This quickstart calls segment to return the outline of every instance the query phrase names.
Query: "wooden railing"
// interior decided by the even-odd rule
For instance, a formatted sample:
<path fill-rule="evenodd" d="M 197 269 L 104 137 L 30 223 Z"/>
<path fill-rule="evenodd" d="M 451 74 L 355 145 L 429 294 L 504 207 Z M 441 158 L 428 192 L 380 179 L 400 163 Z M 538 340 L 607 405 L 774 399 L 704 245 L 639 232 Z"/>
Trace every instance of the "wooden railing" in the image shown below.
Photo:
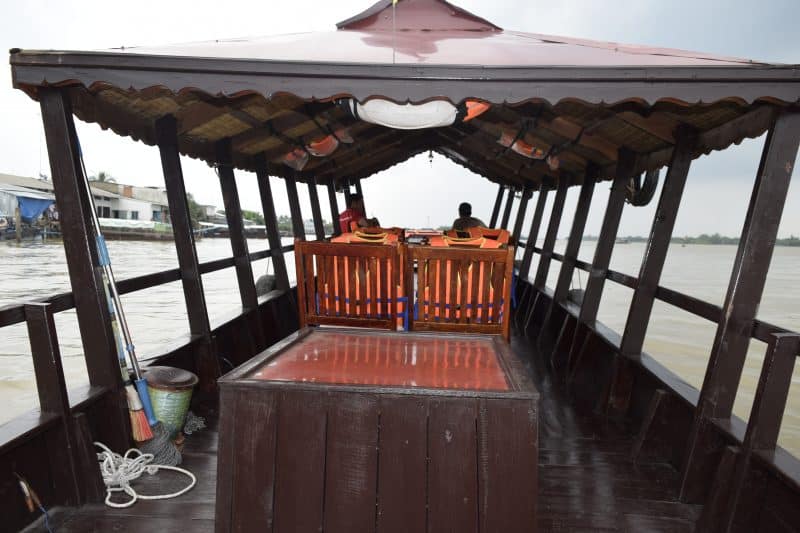
<path fill-rule="evenodd" d="M 735 417 L 711 420 L 722 432 L 739 445 L 725 447 L 718 469 L 715 483 L 710 492 L 711 496 L 704 511 L 702 522 L 712 529 L 721 531 L 731 527 L 745 489 L 752 462 L 758 461 L 800 490 L 800 461 L 790 453 L 778 446 L 778 439 L 790 389 L 796 360 L 800 355 L 800 333 L 755 319 L 750 334 L 750 338 L 766 343 L 767 347 L 752 406 L 746 425 Z M 722 307 L 665 287 L 658 286 L 655 293 L 655 299 L 718 325 L 722 317 Z M 606 279 L 634 290 L 639 286 L 639 278 L 610 269 L 604 274 Z M 592 328 L 594 333 L 614 350 L 620 350 L 620 337 L 596 323 Z M 578 307 L 568 300 L 558 305 L 577 320 Z M 673 389 L 673 393 L 697 408 L 697 397 L 689 397 L 684 391 Z M 524 298 L 531 298 L 536 289 L 527 284 L 518 306 L 525 309 Z M 591 264 L 577 259 L 574 267 L 587 272 L 591 272 Z M 563 254 L 552 252 L 549 257 L 563 263 L 565 258 Z M 533 253 L 542 254 L 542 249 L 534 246 Z M 518 247 L 525 248 L 526 242 L 519 242 Z M 671 381 L 660 375 L 666 385 Z"/>

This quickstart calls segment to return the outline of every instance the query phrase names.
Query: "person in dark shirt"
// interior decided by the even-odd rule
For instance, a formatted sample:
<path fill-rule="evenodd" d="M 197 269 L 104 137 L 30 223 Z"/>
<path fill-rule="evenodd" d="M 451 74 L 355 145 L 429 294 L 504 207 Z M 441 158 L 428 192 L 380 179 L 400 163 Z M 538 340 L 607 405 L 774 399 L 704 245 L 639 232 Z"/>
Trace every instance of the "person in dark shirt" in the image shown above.
<path fill-rule="evenodd" d="M 350 202 L 348 208 L 339 215 L 339 222 L 341 233 L 347 233 L 351 231 L 351 222 L 356 222 L 359 227 L 377 227 L 379 224 L 376 218 L 369 219 L 365 218 L 363 199 L 361 195 L 357 193 L 350 194 Z"/>
<path fill-rule="evenodd" d="M 464 231 L 470 228 L 477 227 L 487 227 L 480 219 L 471 216 L 472 214 L 472 207 L 470 203 L 464 202 L 459 205 L 458 211 L 459 213 L 459 218 L 455 219 L 452 226 L 452 230 L 459 231 Z"/>

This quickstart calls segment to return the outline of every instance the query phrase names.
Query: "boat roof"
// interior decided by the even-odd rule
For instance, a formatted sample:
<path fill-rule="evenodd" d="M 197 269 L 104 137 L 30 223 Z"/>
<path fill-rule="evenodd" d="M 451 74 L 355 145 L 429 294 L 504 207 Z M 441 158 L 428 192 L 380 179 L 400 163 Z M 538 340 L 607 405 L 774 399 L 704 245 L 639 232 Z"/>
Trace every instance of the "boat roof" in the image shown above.
<path fill-rule="evenodd" d="M 77 117 L 149 144 L 155 144 L 155 121 L 168 113 L 177 117 L 180 152 L 216 164 L 218 141 L 230 140 L 234 166 L 252 171 L 265 158 L 272 174 L 325 183 L 367 177 L 424 151 L 433 150 L 494 181 L 517 187 L 533 187 L 566 179 L 577 185 L 592 164 L 603 178 L 613 175 L 620 148 L 637 153 L 637 172 L 666 165 L 680 130 L 699 134 L 695 157 L 764 133 L 778 112 L 797 109 L 800 98 L 800 69 L 795 65 L 781 65 L 701 53 L 509 31 L 442 0 L 384 0 L 338 24 L 336 31 L 85 52 L 11 50 L 14 85 L 36 99 L 40 87 L 57 86 L 67 88 Z M 440 99 L 457 105 L 469 100 L 490 103 L 490 109 L 475 119 L 445 127 L 406 131 L 379 126 L 354 117 L 340 102 L 353 98 L 362 103 L 375 99 L 417 104 Z M 299 171 L 285 163 L 286 156 L 343 129 L 355 140 L 325 157 L 314 157 Z M 548 164 L 545 157 L 531 159 L 497 143 L 503 135 L 558 159 L 558 165 Z"/>

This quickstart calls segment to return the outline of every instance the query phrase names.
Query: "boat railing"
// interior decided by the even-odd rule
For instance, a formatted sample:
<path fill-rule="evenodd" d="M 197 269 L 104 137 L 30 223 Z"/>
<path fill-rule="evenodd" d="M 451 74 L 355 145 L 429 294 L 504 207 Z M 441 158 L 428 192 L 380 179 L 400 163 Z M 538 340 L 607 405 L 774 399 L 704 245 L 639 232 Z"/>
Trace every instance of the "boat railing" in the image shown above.
<path fill-rule="evenodd" d="M 0 329 L 23 323 L 27 325 L 39 404 L 39 408 L 30 410 L 0 425 L 0 457 L 15 453 L 25 444 L 47 433 L 44 439 L 46 446 L 64 446 L 80 434 L 87 435 L 90 433 L 78 431 L 80 426 L 89 422 L 81 421 L 81 413 L 96 407 L 100 399 L 105 398 L 112 391 L 107 387 L 84 384 L 68 390 L 62 366 L 59 346 L 54 319 L 54 314 L 75 308 L 73 292 L 66 292 L 24 303 L 0 306 Z M 118 289 L 121 294 L 127 294 L 181 280 L 180 270 L 176 268 L 118 281 Z M 199 270 L 203 275 L 235 266 L 235 257 L 229 257 L 198 264 Z M 63 468 L 71 472 L 61 472 L 65 477 L 59 481 L 69 485 L 78 477 L 80 468 L 73 463 L 80 458 L 70 456 L 62 461 L 69 464 Z M 196 340 L 188 334 L 165 352 L 151 359 L 160 359 L 188 348 Z M 251 262 L 269 257 L 273 254 L 269 249 L 248 254 Z M 244 313 L 237 313 L 216 326 L 212 333 L 218 332 Z M 73 502 L 86 501 L 85 495 L 77 496 L 82 489 L 76 487 Z M 281 246 L 280 252 L 284 253 L 294 251 L 294 244 Z M 91 453 L 91 442 L 87 442 L 82 448 Z M 269 298 L 259 300 L 261 304 L 267 304 Z M 284 293 L 277 291 L 272 297 Z"/>
<path fill-rule="evenodd" d="M 711 498 L 707 504 L 717 508 L 708 510 L 709 516 L 731 516 L 742 494 L 754 462 L 761 464 L 800 491 L 800 461 L 792 453 L 778 445 L 778 439 L 793 377 L 796 359 L 800 356 L 800 334 L 755 318 L 748 337 L 767 344 L 750 414 L 746 422 L 732 414 L 726 417 L 709 417 L 710 422 L 729 444 L 724 447 L 711 494 L 727 494 L 722 498 Z M 634 358 L 669 391 L 696 411 L 700 400 L 699 392 L 643 351 Z M 655 291 L 654 299 L 716 324 L 724 319 L 722 307 L 659 285 Z M 597 321 L 589 327 L 613 353 L 621 354 L 621 336 Z M 518 309 L 531 308 L 537 290 L 552 299 L 554 293 L 545 286 L 540 289 L 536 289 L 528 279 L 524 279 Z M 634 290 L 639 286 L 639 278 L 609 269 L 604 272 L 605 279 Z M 574 321 L 578 321 L 580 306 L 566 298 L 559 305 Z M 534 246 L 532 252 L 541 256 L 545 254 L 563 264 L 566 259 L 565 255 Z M 572 258 L 575 268 L 592 274 L 592 264 Z M 651 412 L 658 409 L 658 403 L 667 392 L 663 390 L 656 390 L 650 408 Z M 640 431 L 636 446 L 641 447 L 646 436 L 646 428 Z M 528 243 L 518 242 L 518 248 L 525 249 Z M 638 449 L 633 449 L 632 456 L 636 456 Z"/>

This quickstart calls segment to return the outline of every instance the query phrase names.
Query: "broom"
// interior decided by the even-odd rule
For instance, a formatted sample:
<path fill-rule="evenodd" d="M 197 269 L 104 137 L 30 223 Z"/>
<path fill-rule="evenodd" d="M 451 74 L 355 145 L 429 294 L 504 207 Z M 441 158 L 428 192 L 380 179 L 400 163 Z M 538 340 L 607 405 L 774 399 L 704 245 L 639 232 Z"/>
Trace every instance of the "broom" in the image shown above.
<path fill-rule="evenodd" d="M 151 427 L 158 423 L 154 415 L 147 388 L 146 382 L 143 378 L 136 358 L 134 348 L 117 289 L 105 240 L 102 235 L 91 189 L 81 151 L 79 146 L 79 155 L 85 189 L 87 194 L 96 241 L 99 265 L 103 272 L 103 283 L 109 310 L 113 332 L 129 410 L 133 438 L 137 443 L 149 440 L 154 437 Z M 132 385 L 126 364 L 125 349 L 129 353 L 134 370 L 134 376 L 135 380 Z"/>

